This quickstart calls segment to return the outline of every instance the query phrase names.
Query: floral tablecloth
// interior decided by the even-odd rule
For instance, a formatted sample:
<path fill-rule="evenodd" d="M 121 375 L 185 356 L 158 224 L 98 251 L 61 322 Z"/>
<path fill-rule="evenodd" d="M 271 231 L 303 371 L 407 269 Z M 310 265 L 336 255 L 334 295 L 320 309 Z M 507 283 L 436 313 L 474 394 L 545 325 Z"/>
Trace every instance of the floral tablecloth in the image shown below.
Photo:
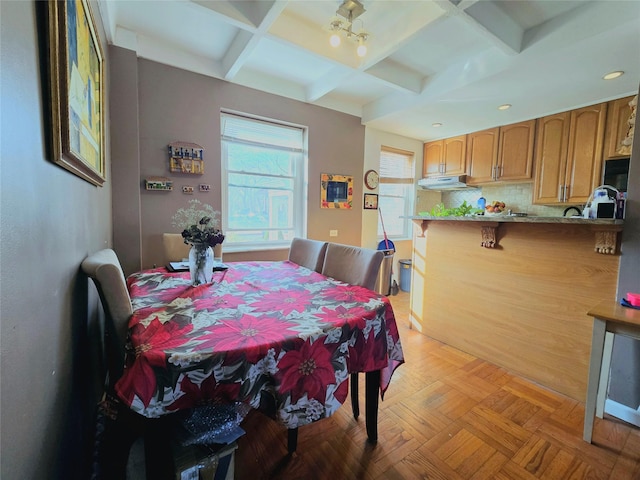
<path fill-rule="evenodd" d="M 164 267 L 132 274 L 127 280 L 134 310 L 130 323 L 130 345 L 126 369 L 116 388 L 119 397 L 133 410 L 147 417 L 155 417 L 202 404 L 244 402 L 278 419 L 288 428 L 295 428 L 331 415 L 347 398 L 349 373 L 381 370 L 381 393 L 387 389 L 393 372 L 404 360 L 394 315 L 388 299 L 367 289 L 339 282 L 289 262 L 232 262 L 226 272 L 216 272 L 213 283 L 191 287 L 188 273 L 169 273 Z"/>

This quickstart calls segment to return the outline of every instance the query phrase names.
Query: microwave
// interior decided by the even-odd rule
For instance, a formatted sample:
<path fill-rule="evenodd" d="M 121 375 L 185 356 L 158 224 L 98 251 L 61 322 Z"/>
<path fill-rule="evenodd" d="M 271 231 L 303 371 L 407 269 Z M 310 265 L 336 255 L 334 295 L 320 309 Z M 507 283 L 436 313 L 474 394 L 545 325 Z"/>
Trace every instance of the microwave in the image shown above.
<path fill-rule="evenodd" d="M 629 169 L 629 158 L 625 158 L 621 159 L 606 160 L 604 165 L 603 182 L 604 185 L 609 185 L 614 187 L 621 192 L 626 192 L 627 188 Z"/>

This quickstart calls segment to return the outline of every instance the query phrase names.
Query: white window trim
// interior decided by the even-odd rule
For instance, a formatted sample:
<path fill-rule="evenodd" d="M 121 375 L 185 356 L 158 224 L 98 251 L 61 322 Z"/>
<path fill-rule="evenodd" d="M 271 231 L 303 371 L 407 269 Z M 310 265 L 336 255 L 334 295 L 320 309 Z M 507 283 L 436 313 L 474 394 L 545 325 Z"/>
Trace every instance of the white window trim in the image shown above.
<path fill-rule="evenodd" d="M 308 199 L 308 127 L 304 126 L 228 110 L 222 110 L 220 115 L 222 131 L 222 118 L 226 115 L 248 118 L 248 120 L 263 121 L 271 124 L 301 129 L 303 137 L 303 148 L 300 168 L 296 168 L 294 184 L 296 187 L 300 184 L 300 188 L 294 188 L 294 203 L 295 207 L 293 223 L 294 229 L 294 236 L 305 237 L 307 233 Z M 228 230 L 227 220 L 228 212 L 228 177 L 226 143 L 222 138 L 221 130 L 221 159 L 220 163 L 221 173 L 221 205 L 222 211 L 221 220 L 222 232 Z M 224 243 L 224 251 L 232 253 L 241 252 L 280 250 L 289 248 L 291 241 L 286 240 L 282 241 L 256 242 L 238 244 Z"/>
<path fill-rule="evenodd" d="M 415 183 L 416 156 L 415 152 L 398 148 L 381 145 L 380 152 L 381 157 L 385 151 L 389 153 L 401 155 L 412 158 L 411 176 L 401 178 L 403 179 L 383 177 L 381 170 L 380 185 L 387 183 L 392 184 L 402 184 L 406 186 L 408 191 L 405 197 L 405 207 L 404 216 L 407 217 L 411 216 L 414 208 L 415 197 L 413 187 Z M 412 240 L 413 228 L 413 222 L 406 217 L 403 222 L 404 224 L 403 233 L 399 235 L 391 235 L 387 234 L 387 238 L 399 241 L 408 240 Z M 380 240 L 384 239 L 384 234 L 376 236 Z M 381 198 L 380 192 L 378 192 Z"/>

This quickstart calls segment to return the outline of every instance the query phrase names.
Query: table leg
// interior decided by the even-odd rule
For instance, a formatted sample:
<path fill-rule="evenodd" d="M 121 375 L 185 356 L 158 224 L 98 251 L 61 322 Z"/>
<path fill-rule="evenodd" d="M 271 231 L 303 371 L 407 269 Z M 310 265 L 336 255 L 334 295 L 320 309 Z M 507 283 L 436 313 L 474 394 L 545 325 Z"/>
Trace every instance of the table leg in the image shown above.
<path fill-rule="evenodd" d="M 355 419 L 357 420 L 359 416 L 359 395 L 358 374 L 354 373 L 350 375 L 350 387 L 351 395 L 352 411 Z"/>
<path fill-rule="evenodd" d="M 298 432 L 298 428 L 289 428 L 288 431 L 288 454 L 291 455 L 296 452 L 297 446 Z"/>
<path fill-rule="evenodd" d="M 366 411 L 366 429 L 369 442 L 373 443 L 377 443 L 377 429 L 378 407 L 380 387 L 380 370 L 365 373 L 365 389 L 366 403 L 365 407 Z"/>
<path fill-rule="evenodd" d="M 599 418 L 603 418 L 605 404 L 608 391 L 608 383 L 610 374 L 612 350 L 614 338 L 614 334 L 610 332 L 606 332 L 604 346 L 599 385 L 597 394 L 596 415 Z"/>
<path fill-rule="evenodd" d="M 594 316 L 589 372 L 584 424 L 583 439 L 587 442 L 591 443 L 595 416 L 598 390 L 602 363 L 604 345 L 606 329 L 606 321 L 595 317 Z"/>

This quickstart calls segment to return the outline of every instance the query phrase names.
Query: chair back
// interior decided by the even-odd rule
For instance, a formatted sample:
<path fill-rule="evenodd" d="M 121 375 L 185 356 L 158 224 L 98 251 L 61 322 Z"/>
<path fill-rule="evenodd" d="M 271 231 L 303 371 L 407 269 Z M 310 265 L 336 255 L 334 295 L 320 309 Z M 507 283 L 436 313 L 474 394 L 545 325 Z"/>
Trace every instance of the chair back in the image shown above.
<path fill-rule="evenodd" d="M 104 353 L 108 371 L 107 388 L 112 389 L 116 382 L 122 375 L 124 367 L 125 353 L 125 346 L 127 338 L 129 320 L 133 312 L 132 306 L 123 271 L 116 254 L 112 249 L 104 249 L 89 256 L 82 262 L 81 267 L 84 273 L 90 277 L 94 282 L 98 291 L 105 314 L 104 339 Z"/>
<path fill-rule="evenodd" d="M 362 286 L 371 290 L 375 288 L 377 278 L 380 266 L 385 254 L 381 251 L 370 249 L 333 243 L 328 243 L 321 273 L 326 276 L 354 285 Z"/>
<path fill-rule="evenodd" d="M 289 252 L 289 261 L 320 273 L 322 268 L 328 243 L 315 240 L 305 239 L 296 237 L 292 240 Z"/>
<path fill-rule="evenodd" d="M 168 262 L 178 262 L 189 257 L 190 246 L 184 243 L 184 240 L 181 234 L 169 233 L 163 233 L 163 238 L 162 236 L 165 261 Z"/>

